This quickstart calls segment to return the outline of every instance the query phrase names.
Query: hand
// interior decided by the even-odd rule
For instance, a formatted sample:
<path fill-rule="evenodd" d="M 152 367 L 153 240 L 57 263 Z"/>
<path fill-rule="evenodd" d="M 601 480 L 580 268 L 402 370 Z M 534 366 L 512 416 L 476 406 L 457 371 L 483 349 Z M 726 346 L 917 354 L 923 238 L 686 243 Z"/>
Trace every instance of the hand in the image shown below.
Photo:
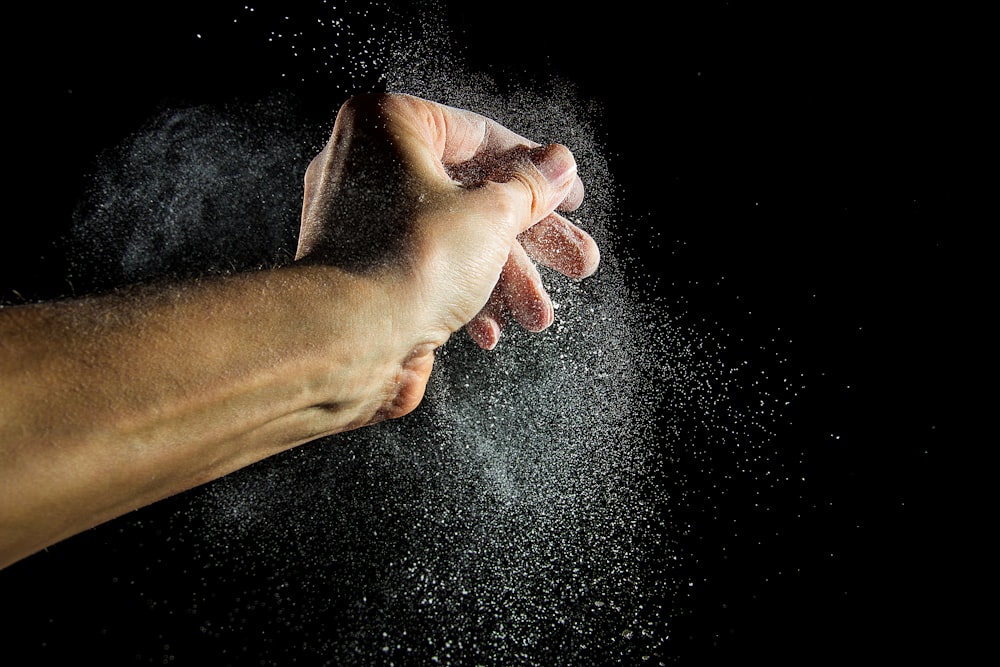
<path fill-rule="evenodd" d="M 582 202 L 583 190 L 572 154 L 561 145 L 540 146 L 480 115 L 405 95 L 377 94 L 354 97 L 340 109 L 330 141 L 307 169 L 298 260 L 332 264 L 354 272 L 379 276 L 391 283 L 400 316 L 399 330 L 413 332 L 410 348 L 437 347 L 463 325 L 481 348 L 493 349 L 509 317 L 531 331 L 541 331 L 553 322 L 552 305 L 534 261 L 574 278 L 583 278 L 595 272 L 600 256 L 592 237 L 554 211 L 572 211 Z"/>
<path fill-rule="evenodd" d="M 552 306 L 532 259 L 578 279 L 595 271 L 599 254 L 592 239 L 553 211 L 579 206 L 583 191 L 571 153 L 561 145 L 539 146 L 480 116 L 401 94 L 354 97 L 340 110 L 330 142 L 308 168 L 297 262 L 290 266 L 195 281 L 144 286 L 105 295 L 0 310 L 0 567 L 96 524 L 311 440 L 405 414 L 420 404 L 437 348 L 463 325 L 483 348 L 493 348 L 508 317 L 537 332 L 552 323 Z"/>

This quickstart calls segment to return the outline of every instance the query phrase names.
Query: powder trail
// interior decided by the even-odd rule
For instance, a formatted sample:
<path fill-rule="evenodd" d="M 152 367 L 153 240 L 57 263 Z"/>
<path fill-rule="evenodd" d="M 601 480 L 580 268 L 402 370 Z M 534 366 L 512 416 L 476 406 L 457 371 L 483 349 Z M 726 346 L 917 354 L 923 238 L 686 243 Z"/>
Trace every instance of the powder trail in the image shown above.
<path fill-rule="evenodd" d="M 233 636 L 256 664 L 279 665 L 296 658 L 310 664 L 585 665 L 670 663 L 671 620 L 683 610 L 689 584 L 683 572 L 686 525 L 673 514 L 684 507 L 690 489 L 669 467 L 676 452 L 762 437 L 752 410 L 733 403 L 728 394 L 737 374 L 720 360 L 718 342 L 683 324 L 665 305 L 629 284 L 614 182 L 596 135 L 601 109 L 578 98 L 572 83 L 552 78 L 505 93 L 497 80 L 466 70 L 430 4 L 354 57 L 365 74 L 377 63 L 386 88 L 478 111 L 537 141 L 565 143 L 574 152 L 587 190 L 585 203 L 573 216 L 601 245 L 603 264 L 594 277 L 578 283 L 541 270 L 557 308 L 555 325 L 538 336 L 510 326 L 496 350 L 484 354 L 460 331 L 440 352 L 423 404 L 407 418 L 313 442 L 191 492 L 169 530 L 198 535 L 191 567 L 203 584 L 188 591 L 151 591 L 158 603 L 186 608 L 197 616 L 206 654 L 230 655 Z M 277 262 L 293 249 L 300 183 L 290 165 L 303 169 L 320 134 L 294 126 L 283 100 L 273 99 L 249 109 L 179 109 L 155 119 L 118 153 L 108 155 L 76 223 L 77 278 L 125 282 L 164 275 L 240 269 Z M 316 29 L 351 34 L 347 20 L 324 14 Z"/>

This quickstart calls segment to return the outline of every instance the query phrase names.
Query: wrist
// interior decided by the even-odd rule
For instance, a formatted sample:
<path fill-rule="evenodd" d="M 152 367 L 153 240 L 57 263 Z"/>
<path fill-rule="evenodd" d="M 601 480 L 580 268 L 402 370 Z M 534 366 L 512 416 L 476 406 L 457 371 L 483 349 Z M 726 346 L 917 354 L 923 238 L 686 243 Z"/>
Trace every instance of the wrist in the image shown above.
<path fill-rule="evenodd" d="M 409 275 L 392 271 L 376 275 L 354 273 L 323 265 L 302 264 L 288 268 L 299 273 L 292 281 L 299 285 L 302 314 L 293 316 L 309 319 L 313 329 L 322 332 L 323 344 L 313 357 L 317 380 L 310 385 L 308 405 L 323 407 L 343 420 L 336 430 L 346 430 L 407 414 L 419 404 L 434 361 L 435 350 L 446 342 L 452 332 L 429 317 L 434 310 L 415 286 L 421 282 Z"/>

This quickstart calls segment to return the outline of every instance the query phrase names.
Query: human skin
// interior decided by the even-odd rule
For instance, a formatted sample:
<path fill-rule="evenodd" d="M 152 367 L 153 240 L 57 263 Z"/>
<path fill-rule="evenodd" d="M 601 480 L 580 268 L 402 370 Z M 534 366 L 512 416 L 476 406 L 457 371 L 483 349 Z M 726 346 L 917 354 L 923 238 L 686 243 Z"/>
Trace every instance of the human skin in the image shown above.
<path fill-rule="evenodd" d="M 330 141 L 307 169 L 296 261 L 279 268 L 182 282 L 137 286 L 78 299 L 0 308 L 0 568 L 96 525 L 222 476 L 277 453 L 318 438 L 409 414 L 421 402 L 437 349 L 463 326 L 482 348 L 492 349 L 509 319 L 534 332 L 551 325 L 553 310 L 535 261 L 578 279 L 596 271 L 599 252 L 591 237 L 554 211 L 575 209 L 584 193 L 571 152 L 559 145 L 540 146 L 479 115 L 409 96 L 373 94 L 352 98 L 340 109 Z"/>

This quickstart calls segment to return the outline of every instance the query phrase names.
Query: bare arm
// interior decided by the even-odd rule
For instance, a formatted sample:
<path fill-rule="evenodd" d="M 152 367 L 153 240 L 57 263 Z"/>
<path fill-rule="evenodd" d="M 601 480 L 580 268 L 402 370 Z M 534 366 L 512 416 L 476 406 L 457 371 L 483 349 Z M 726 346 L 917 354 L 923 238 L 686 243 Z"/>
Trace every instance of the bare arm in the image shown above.
<path fill-rule="evenodd" d="M 530 256 L 577 278 L 595 270 L 598 251 L 588 236 L 553 211 L 578 204 L 582 191 L 571 154 L 560 146 L 540 147 L 481 117 L 407 96 L 368 96 L 350 101 L 341 111 L 331 141 L 307 171 L 298 262 L 285 268 L 177 284 L 139 287 L 108 295 L 0 310 L 0 568 L 92 526 L 316 438 L 407 414 L 420 403 L 434 360 L 434 350 L 463 325 L 483 348 L 493 347 L 508 317 L 537 332 L 552 322 L 551 304 Z"/>
<path fill-rule="evenodd" d="M 373 284 L 328 266 L 295 267 L 171 287 L 163 286 L 74 301 L 0 310 L 0 560 L 3 564 L 105 520 L 215 478 L 302 442 L 371 422 L 393 401 L 404 361 L 411 351 L 386 323 L 387 299 Z"/>

